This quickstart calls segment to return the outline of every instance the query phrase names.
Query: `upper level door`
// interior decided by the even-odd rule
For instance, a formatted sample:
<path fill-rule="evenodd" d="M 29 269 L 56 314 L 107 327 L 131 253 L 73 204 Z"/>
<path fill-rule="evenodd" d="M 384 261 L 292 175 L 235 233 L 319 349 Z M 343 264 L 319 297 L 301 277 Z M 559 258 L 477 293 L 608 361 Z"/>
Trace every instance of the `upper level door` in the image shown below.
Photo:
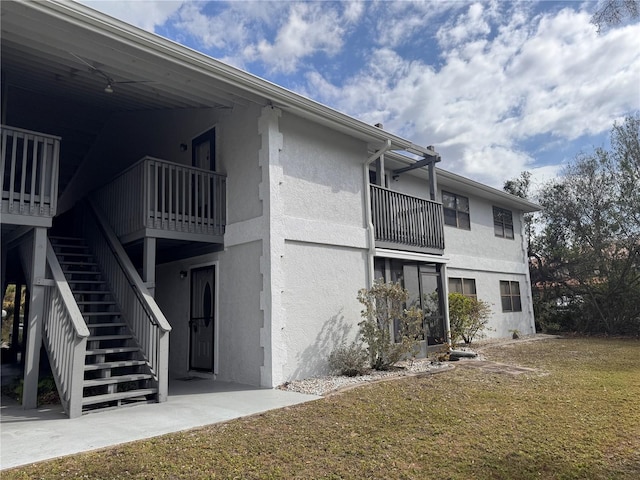
<path fill-rule="evenodd" d="M 216 151 L 215 134 L 215 128 L 212 128 L 192 140 L 192 165 L 195 167 L 207 170 L 214 171 L 216 170 L 216 160 L 215 155 Z"/>

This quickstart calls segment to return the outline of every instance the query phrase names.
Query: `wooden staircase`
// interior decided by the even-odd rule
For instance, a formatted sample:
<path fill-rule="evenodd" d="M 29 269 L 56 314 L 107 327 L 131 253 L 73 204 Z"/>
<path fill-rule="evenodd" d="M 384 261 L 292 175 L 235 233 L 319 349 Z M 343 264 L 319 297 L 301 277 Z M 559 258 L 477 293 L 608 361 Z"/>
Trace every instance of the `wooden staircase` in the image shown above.
<path fill-rule="evenodd" d="M 125 321 L 96 261 L 82 238 L 53 236 L 49 238 L 73 295 L 90 332 L 87 342 L 84 371 L 82 410 L 86 412 L 142 402 L 155 402 L 158 391 L 155 380 L 138 344 Z"/>

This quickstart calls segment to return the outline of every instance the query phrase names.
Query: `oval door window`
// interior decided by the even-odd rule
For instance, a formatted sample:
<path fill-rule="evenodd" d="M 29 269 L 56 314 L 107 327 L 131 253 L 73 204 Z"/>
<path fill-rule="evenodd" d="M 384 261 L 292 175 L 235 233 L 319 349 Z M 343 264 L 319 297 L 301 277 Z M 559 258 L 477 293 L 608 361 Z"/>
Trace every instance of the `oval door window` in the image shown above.
<path fill-rule="evenodd" d="M 205 327 L 209 327 L 212 317 L 212 293 L 211 288 L 209 282 L 207 282 L 204 289 L 203 308 L 203 314 L 205 323 Z"/>

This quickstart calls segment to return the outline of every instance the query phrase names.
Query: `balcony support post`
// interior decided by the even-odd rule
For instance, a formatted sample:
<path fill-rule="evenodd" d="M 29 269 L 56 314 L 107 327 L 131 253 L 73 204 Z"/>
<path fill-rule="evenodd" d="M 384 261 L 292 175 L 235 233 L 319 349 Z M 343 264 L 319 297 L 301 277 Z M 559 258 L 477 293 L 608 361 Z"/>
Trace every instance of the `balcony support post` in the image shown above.
<path fill-rule="evenodd" d="M 143 270 L 143 280 L 152 297 L 155 297 L 155 274 L 156 252 L 156 237 L 144 237 Z"/>
<path fill-rule="evenodd" d="M 45 277 L 46 259 L 47 229 L 42 227 L 34 228 L 31 267 L 29 306 L 28 322 L 24 368 L 24 381 L 22 405 L 26 409 L 32 409 L 37 407 L 37 396 L 40 354 L 42 342 L 42 337 L 44 306 L 44 298 L 46 287 L 38 282 Z"/>

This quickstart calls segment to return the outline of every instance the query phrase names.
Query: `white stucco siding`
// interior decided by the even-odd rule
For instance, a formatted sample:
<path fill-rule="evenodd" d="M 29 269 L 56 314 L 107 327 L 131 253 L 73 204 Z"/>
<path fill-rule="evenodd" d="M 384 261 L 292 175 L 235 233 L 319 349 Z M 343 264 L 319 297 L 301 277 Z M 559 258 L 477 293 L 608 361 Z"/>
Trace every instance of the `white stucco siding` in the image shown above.
<path fill-rule="evenodd" d="M 263 363 L 263 353 L 260 344 L 259 334 L 263 319 L 260 307 L 260 294 L 262 286 L 262 279 L 259 269 L 262 246 L 260 240 L 231 247 L 219 253 L 191 258 L 158 266 L 156 273 L 156 300 L 173 328 L 170 337 L 170 355 L 169 366 L 172 377 L 182 377 L 188 374 L 189 362 L 189 338 L 190 274 L 184 279 L 180 277 L 180 272 L 215 263 L 218 270 L 217 300 L 216 310 L 217 316 L 216 364 L 217 380 L 260 385 L 260 368 Z"/>
<path fill-rule="evenodd" d="M 258 151 L 260 147 L 260 137 L 258 133 L 257 122 L 260 111 L 258 106 L 254 105 L 247 108 L 237 108 L 220 123 L 220 130 L 217 134 L 220 154 L 219 171 L 227 175 L 227 223 L 231 224 L 244 221 L 261 216 L 263 212 L 262 203 L 258 195 L 259 184 L 262 180 L 262 174 L 258 158 Z"/>
<path fill-rule="evenodd" d="M 357 337 L 361 306 L 357 299 L 357 291 L 366 285 L 366 252 L 356 249 L 327 246 L 287 241 L 285 245 L 284 271 L 285 277 L 285 290 L 283 294 L 283 303 L 286 313 L 285 329 L 283 336 L 288 354 L 287 362 L 283 370 L 284 380 L 292 380 L 327 373 L 327 362 L 328 356 L 334 347 L 343 343 L 349 343 Z"/>
<path fill-rule="evenodd" d="M 497 203 L 493 203 L 488 200 L 467 195 L 463 192 L 452 190 L 442 187 L 437 198 L 441 199 L 441 191 L 443 190 L 469 197 L 471 230 L 467 230 L 445 225 L 444 230 L 445 237 L 446 253 L 457 257 L 464 262 L 490 260 L 490 264 L 499 263 L 514 263 L 519 265 L 517 272 L 521 272 L 526 265 L 523 262 L 522 240 L 521 231 L 522 225 L 520 212 L 509 209 L 512 213 L 514 232 L 514 239 L 497 237 L 494 232 L 493 213 L 493 206 L 502 207 Z"/>
<path fill-rule="evenodd" d="M 535 325 L 529 310 L 530 295 L 527 295 L 527 277 L 523 274 L 514 274 L 466 269 L 448 268 L 448 277 L 474 279 L 476 284 L 477 298 L 490 304 L 492 312 L 488 327 L 485 331 L 486 336 L 490 338 L 498 338 L 511 336 L 513 330 L 517 330 L 523 335 L 535 333 Z M 522 311 L 516 312 L 503 312 L 500 291 L 500 281 L 519 281 L 521 293 Z"/>
<path fill-rule="evenodd" d="M 316 221 L 362 228 L 364 227 L 363 203 L 363 172 L 362 165 L 367 157 L 366 145 L 362 142 L 314 124 L 283 111 L 280 121 L 280 130 L 283 135 L 283 146 L 280 156 L 284 177 L 281 191 L 284 204 L 284 210 L 288 216 Z"/>

